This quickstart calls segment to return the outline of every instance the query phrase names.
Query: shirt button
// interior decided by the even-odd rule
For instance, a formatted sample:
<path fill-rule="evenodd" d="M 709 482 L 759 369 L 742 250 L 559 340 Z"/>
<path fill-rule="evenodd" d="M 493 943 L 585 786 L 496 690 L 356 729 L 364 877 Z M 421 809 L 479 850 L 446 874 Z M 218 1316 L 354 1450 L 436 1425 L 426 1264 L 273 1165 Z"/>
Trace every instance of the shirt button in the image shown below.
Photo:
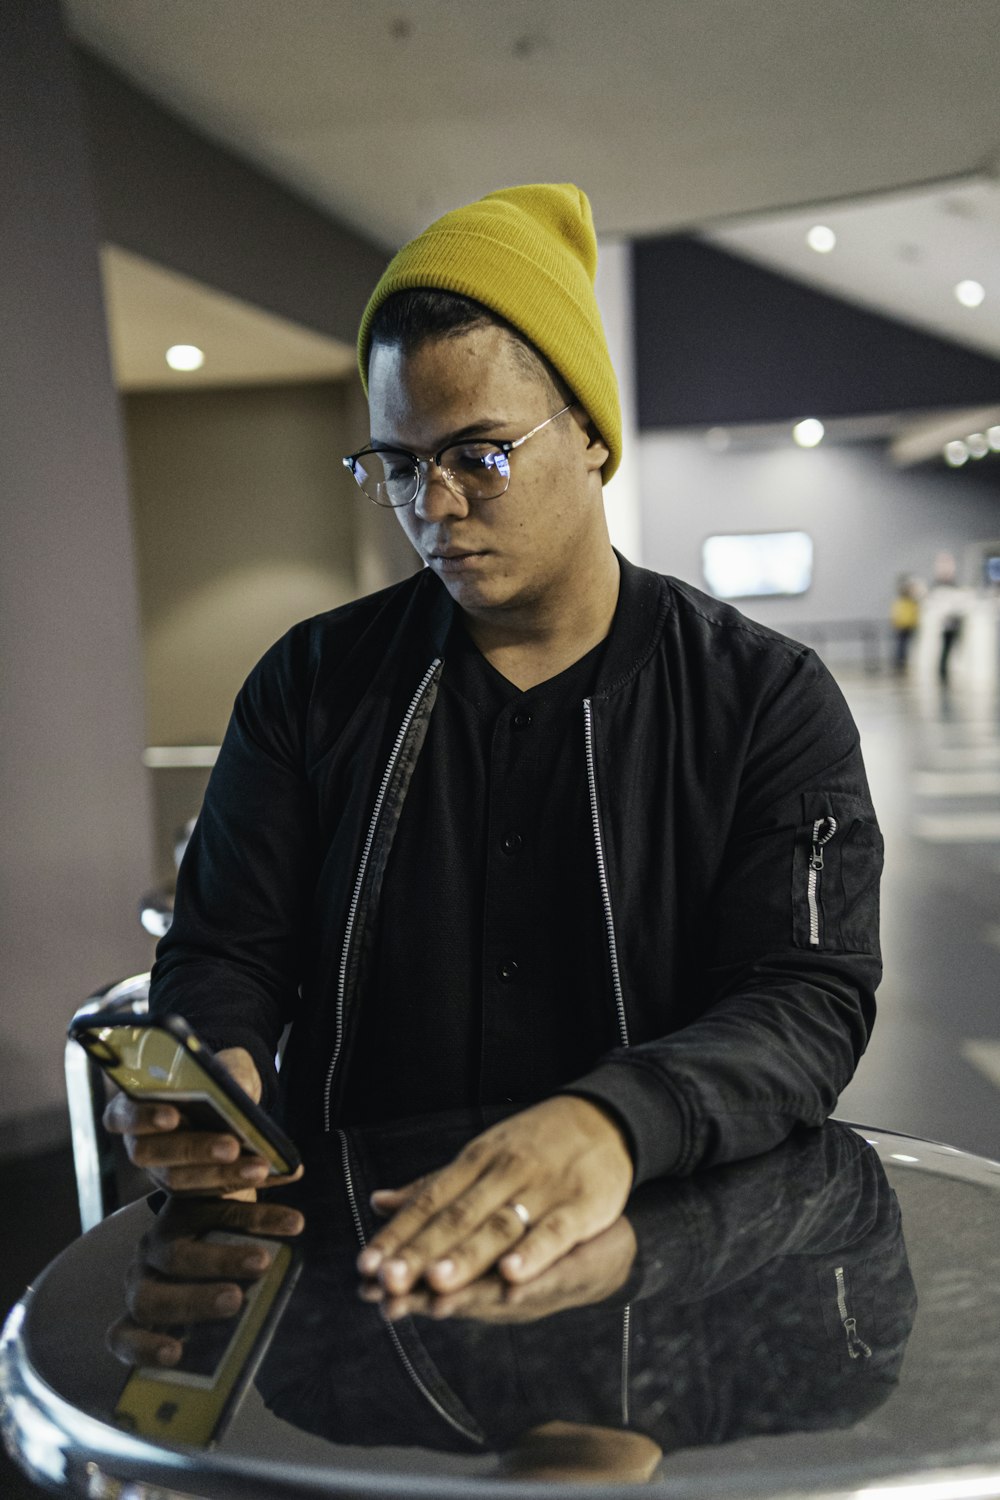
<path fill-rule="evenodd" d="M 506 835 L 502 840 L 501 846 L 504 852 L 509 855 L 513 855 L 522 847 L 523 839 L 519 833 L 511 832 Z"/>
<path fill-rule="evenodd" d="M 497 973 L 500 980 L 504 982 L 510 982 L 516 979 L 518 972 L 518 964 L 512 960 L 508 960 L 503 962 L 498 966 Z"/>
<path fill-rule="evenodd" d="M 532 716 L 530 712 L 524 711 L 518 711 L 513 717 L 512 723 L 514 728 L 519 729 L 523 729 L 529 726 L 532 722 Z"/>

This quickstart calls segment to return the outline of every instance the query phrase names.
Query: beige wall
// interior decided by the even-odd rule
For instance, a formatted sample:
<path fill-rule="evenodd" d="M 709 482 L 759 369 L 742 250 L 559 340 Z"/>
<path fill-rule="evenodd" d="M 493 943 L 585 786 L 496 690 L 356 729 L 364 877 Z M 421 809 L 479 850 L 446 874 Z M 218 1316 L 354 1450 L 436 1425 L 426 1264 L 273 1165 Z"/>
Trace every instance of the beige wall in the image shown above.
<path fill-rule="evenodd" d="M 235 696 L 248 671 L 271 643 L 296 621 L 346 602 L 364 590 L 401 575 L 371 542 L 364 500 L 340 462 L 344 452 L 365 440 L 355 399 L 347 383 L 128 396 L 125 411 L 138 553 L 147 692 L 148 737 L 154 744 L 219 743 Z M 379 526 L 383 543 L 397 539 Z"/>
<path fill-rule="evenodd" d="M 367 412 L 359 385 L 353 380 L 325 384 L 129 395 L 124 402 L 139 573 L 149 743 L 159 745 L 213 745 L 221 741 L 235 695 L 248 672 L 267 648 L 294 623 L 408 575 L 417 563 L 394 517 L 367 503 L 341 463 L 343 453 L 366 442 Z M 171 878 L 173 834 L 199 807 L 208 773 L 195 770 L 153 771 L 156 878 L 163 883 Z"/>

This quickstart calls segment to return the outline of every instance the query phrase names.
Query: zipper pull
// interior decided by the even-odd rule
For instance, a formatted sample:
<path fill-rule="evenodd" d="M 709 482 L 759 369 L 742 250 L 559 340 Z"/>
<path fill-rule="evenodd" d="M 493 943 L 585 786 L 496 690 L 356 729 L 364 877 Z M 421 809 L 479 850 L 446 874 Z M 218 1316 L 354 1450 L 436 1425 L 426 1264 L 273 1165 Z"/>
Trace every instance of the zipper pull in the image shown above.
<path fill-rule="evenodd" d="M 865 1358 L 871 1358 L 871 1349 L 860 1337 L 857 1333 L 856 1320 L 853 1316 L 843 1320 L 843 1324 L 847 1338 L 848 1353 L 851 1359 L 856 1359 L 861 1356 Z"/>
<path fill-rule="evenodd" d="M 836 1267 L 834 1273 L 836 1285 L 838 1312 L 845 1332 L 849 1357 L 854 1360 L 860 1357 L 871 1358 L 871 1348 L 858 1336 L 855 1316 L 849 1314 L 847 1305 L 845 1268 Z"/>
<path fill-rule="evenodd" d="M 837 830 L 837 820 L 831 816 L 815 819 L 813 827 L 810 863 L 810 868 L 815 871 L 821 871 L 824 866 L 823 848 L 832 838 Z"/>

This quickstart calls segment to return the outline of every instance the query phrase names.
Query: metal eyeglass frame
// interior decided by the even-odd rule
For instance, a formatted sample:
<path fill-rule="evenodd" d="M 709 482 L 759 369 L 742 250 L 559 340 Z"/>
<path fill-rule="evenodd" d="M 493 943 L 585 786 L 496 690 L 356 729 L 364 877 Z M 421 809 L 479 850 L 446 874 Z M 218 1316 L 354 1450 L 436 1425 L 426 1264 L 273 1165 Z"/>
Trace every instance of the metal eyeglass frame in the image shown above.
<path fill-rule="evenodd" d="M 447 444 L 434 455 L 421 456 L 404 449 L 389 446 L 379 449 L 369 446 L 343 458 L 342 462 L 349 470 L 362 491 L 373 503 L 397 510 L 414 502 L 432 465 L 438 469 L 445 484 L 456 495 L 465 500 L 474 498 L 460 489 L 449 471 L 441 466 L 441 459 L 450 449 L 465 446 L 461 441 Z M 366 455 L 384 453 L 399 453 L 413 461 L 413 492 L 406 500 L 381 502 L 367 492 L 358 476 L 355 465 Z M 469 439 L 467 443 L 478 442 L 495 449 L 505 457 L 567 411 L 571 410 L 575 403 L 571 402 L 547 418 L 517 440 Z M 508 464 L 503 487 L 494 495 L 484 498 L 497 499 L 508 491 L 510 480 L 510 472 Z"/>

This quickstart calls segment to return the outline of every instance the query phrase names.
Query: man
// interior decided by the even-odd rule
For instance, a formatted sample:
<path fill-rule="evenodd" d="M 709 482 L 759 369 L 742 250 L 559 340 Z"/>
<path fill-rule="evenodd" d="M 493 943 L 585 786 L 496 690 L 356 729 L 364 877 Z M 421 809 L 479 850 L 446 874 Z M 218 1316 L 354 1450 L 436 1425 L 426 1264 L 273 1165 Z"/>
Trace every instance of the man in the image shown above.
<path fill-rule="evenodd" d="M 360 1255 L 359 1268 L 401 1295 L 422 1279 L 436 1292 L 454 1291 L 493 1265 L 512 1282 L 529 1279 L 616 1219 L 635 1180 L 756 1154 L 828 1114 L 868 1041 L 878 977 L 877 888 L 882 853 L 853 724 L 837 688 L 812 654 L 685 585 L 630 566 L 609 545 L 601 489 L 621 458 L 618 395 L 593 292 L 597 247 L 586 195 L 569 185 L 511 188 L 447 215 L 396 255 L 363 317 L 358 356 L 371 410 L 371 443 L 345 461 L 370 498 L 392 507 L 427 568 L 405 583 L 297 626 L 264 657 L 241 692 L 179 880 L 175 916 L 154 970 L 152 1008 L 182 1012 L 254 1096 L 275 1103 L 273 1057 L 282 1029 L 291 1021 L 276 1106 L 292 1135 L 334 1130 L 337 1124 L 471 1104 L 524 1104 L 429 1178 L 375 1195 L 389 1222 Z M 236 1165 L 236 1141 L 183 1131 L 176 1110 L 142 1110 L 117 1100 L 109 1116 L 138 1160 L 174 1191 L 231 1191 L 261 1184 L 262 1169 Z"/>

